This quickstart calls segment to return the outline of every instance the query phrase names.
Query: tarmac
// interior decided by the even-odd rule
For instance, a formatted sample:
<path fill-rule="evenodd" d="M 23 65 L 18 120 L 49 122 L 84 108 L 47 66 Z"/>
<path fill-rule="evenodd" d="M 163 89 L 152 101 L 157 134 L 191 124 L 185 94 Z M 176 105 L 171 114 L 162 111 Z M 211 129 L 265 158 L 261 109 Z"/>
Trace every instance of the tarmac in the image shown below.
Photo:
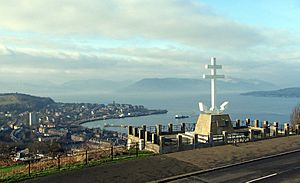
<path fill-rule="evenodd" d="M 296 183 L 300 182 L 300 149 L 282 153 L 275 155 L 266 156 L 243 162 L 227 165 L 210 169 L 188 173 L 175 176 L 169 177 L 151 182 L 160 183 L 183 183 L 187 182 L 206 183 L 210 182 L 214 183 L 218 183 L 245 182 L 249 183 L 254 182 L 283 182 Z"/>

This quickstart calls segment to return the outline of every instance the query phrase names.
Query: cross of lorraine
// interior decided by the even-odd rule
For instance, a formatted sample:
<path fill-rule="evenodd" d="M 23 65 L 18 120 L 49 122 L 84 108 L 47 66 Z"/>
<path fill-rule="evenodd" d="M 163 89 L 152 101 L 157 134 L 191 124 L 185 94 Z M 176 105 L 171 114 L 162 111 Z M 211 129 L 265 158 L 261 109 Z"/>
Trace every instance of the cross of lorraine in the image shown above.
<path fill-rule="evenodd" d="M 214 57 L 211 58 L 211 63 L 210 65 L 206 64 L 205 67 L 206 69 L 210 69 L 211 71 L 211 75 L 203 74 L 203 78 L 206 79 L 210 79 L 211 81 L 211 106 L 208 110 L 208 107 L 205 106 L 203 102 L 199 102 L 199 108 L 201 113 L 212 114 L 222 114 L 225 110 L 226 106 L 230 102 L 226 101 L 221 104 L 219 110 L 216 106 L 216 79 L 226 78 L 225 77 L 224 75 L 218 75 L 217 73 L 217 69 L 222 69 L 222 65 L 217 65 L 216 62 L 216 58 Z"/>

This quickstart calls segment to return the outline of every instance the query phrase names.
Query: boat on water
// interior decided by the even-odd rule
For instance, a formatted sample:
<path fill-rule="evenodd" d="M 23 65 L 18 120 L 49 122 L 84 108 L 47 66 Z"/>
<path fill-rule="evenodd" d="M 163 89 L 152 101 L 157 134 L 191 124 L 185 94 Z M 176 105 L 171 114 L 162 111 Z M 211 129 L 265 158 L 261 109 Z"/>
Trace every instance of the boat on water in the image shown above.
<path fill-rule="evenodd" d="M 179 119 L 188 118 L 190 117 L 186 115 L 175 115 L 175 119 Z"/>
<path fill-rule="evenodd" d="M 127 128 L 128 126 L 129 125 L 119 124 L 112 124 L 104 123 L 104 127 L 114 127 Z"/>

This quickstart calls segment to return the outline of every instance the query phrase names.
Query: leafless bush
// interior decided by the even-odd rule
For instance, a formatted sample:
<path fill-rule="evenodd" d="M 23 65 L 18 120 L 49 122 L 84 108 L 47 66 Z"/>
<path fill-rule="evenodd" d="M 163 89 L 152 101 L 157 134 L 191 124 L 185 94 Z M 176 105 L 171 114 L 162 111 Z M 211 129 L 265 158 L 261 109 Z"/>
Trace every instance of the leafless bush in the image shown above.
<path fill-rule="evenodd" d="M 293 110 L 290 116 L 291 124 L 294 129 L 296 124 L 300 124 L 300 104 L 298 104 Z"/>

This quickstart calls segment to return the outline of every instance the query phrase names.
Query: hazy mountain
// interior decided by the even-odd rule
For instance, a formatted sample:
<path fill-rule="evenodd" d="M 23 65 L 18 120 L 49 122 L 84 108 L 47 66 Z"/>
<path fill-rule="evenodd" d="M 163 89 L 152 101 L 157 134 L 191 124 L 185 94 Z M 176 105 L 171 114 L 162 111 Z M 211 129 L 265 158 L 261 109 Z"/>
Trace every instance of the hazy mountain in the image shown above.
<path fill-rule="evenodd" d="M 177 78 L 147 78 L 136 82 L 123 89 L 124 92 L 134 92 L 132 91 L 139 92 L 210 92 L 210 80 L 199 79 Z M 217 81 L 217 85 L 218 89 L 222 89 L 224 91 L 246 91 L 258 89 L 273 89 L 277 87 L 274 84 L 263 81 L 255 80 L 226 79 L 228 80 L 221 80 Z"/>
<path fill-rule="evenodd" d="M 13 93 L 17 92 L 20 93 L 27 93 L 34 94 L 47 93 L 54 91 L 52 90 L 57 90 L 58 86 L 58 85 L 51 83 L 47 81 L 7 81 L 3 81 L 1 82 L 0 83 L 1 87 L 0 89 L 0 93 Z"/>
<path fill-rule="evenodd" d="M 29 93 L 35 95 L 47 95 L 54 96 L 76 94 L 88 94 L 115 93 L 137 93 L 141 92 L 162 93 L 162 92 L 166 93 L 170 92 L 174 93 L 178 92 L 185 93 L 189 92 L 192 93 L 208 93 L 210 90 L 210 81 L 202 79 L 176 78 L 146 78 L 136 82 L 128 81 L 114 81 L 97 79 L 68 81 L 62 84 L 57 84 L 45 81 L 19 82 L 2 82 L 1 85 L 0 92 L 5 93 L 12 93 L 16 92 L 23 93 Z M 269 90 L 277 88 L 272 83 L 256 80 L 227 79 L 226 79 L 226 80 L 217 80 L 217 89 L 226 92 L 241 92 L 257 90 Z"/>
<path fill-rule="evenodd" d="M 261 97 L 300 97 L 300 87 L 295 87 L 291 88 L 286 88 L 277 90 L 265 91 L 256 91 L 244 93 L 240 94 L 242 95 L 247 95 Z"/>
<path fill-rule="evenodd" d="M 119 90 L 119 89 L 127 86 L 131 82 L 127 81 L 115 81 L 107 80 L 95 79 L 92 79 L 88 80 L 78 80 L 70 81 L 66 82 L 59 86 L 60 89 L 68 90 L 83 91 L 93 91 L 106 92 Z"/>
<path fill-rule="evenodd" d="M 127 86 L 133 82 L 127 81 L 113 81 L 97 79 L 92 79 L 90 80 L 79 80 L 69 81 L 61 84 L 57 84 L 46 81 L 22 81 L 24 82 L 18 81 L 14 81 L 0 82 L 1 87 L 0 90 L 1 93 L 12 93 L 16 92 L 23 93 L 28 93 L 38 95 L 57 94 L 64 93 L 62 94 L 69 93 L 89 93 L 96 92 L 100 93 L 111 92 L 116 91 Z"/>

